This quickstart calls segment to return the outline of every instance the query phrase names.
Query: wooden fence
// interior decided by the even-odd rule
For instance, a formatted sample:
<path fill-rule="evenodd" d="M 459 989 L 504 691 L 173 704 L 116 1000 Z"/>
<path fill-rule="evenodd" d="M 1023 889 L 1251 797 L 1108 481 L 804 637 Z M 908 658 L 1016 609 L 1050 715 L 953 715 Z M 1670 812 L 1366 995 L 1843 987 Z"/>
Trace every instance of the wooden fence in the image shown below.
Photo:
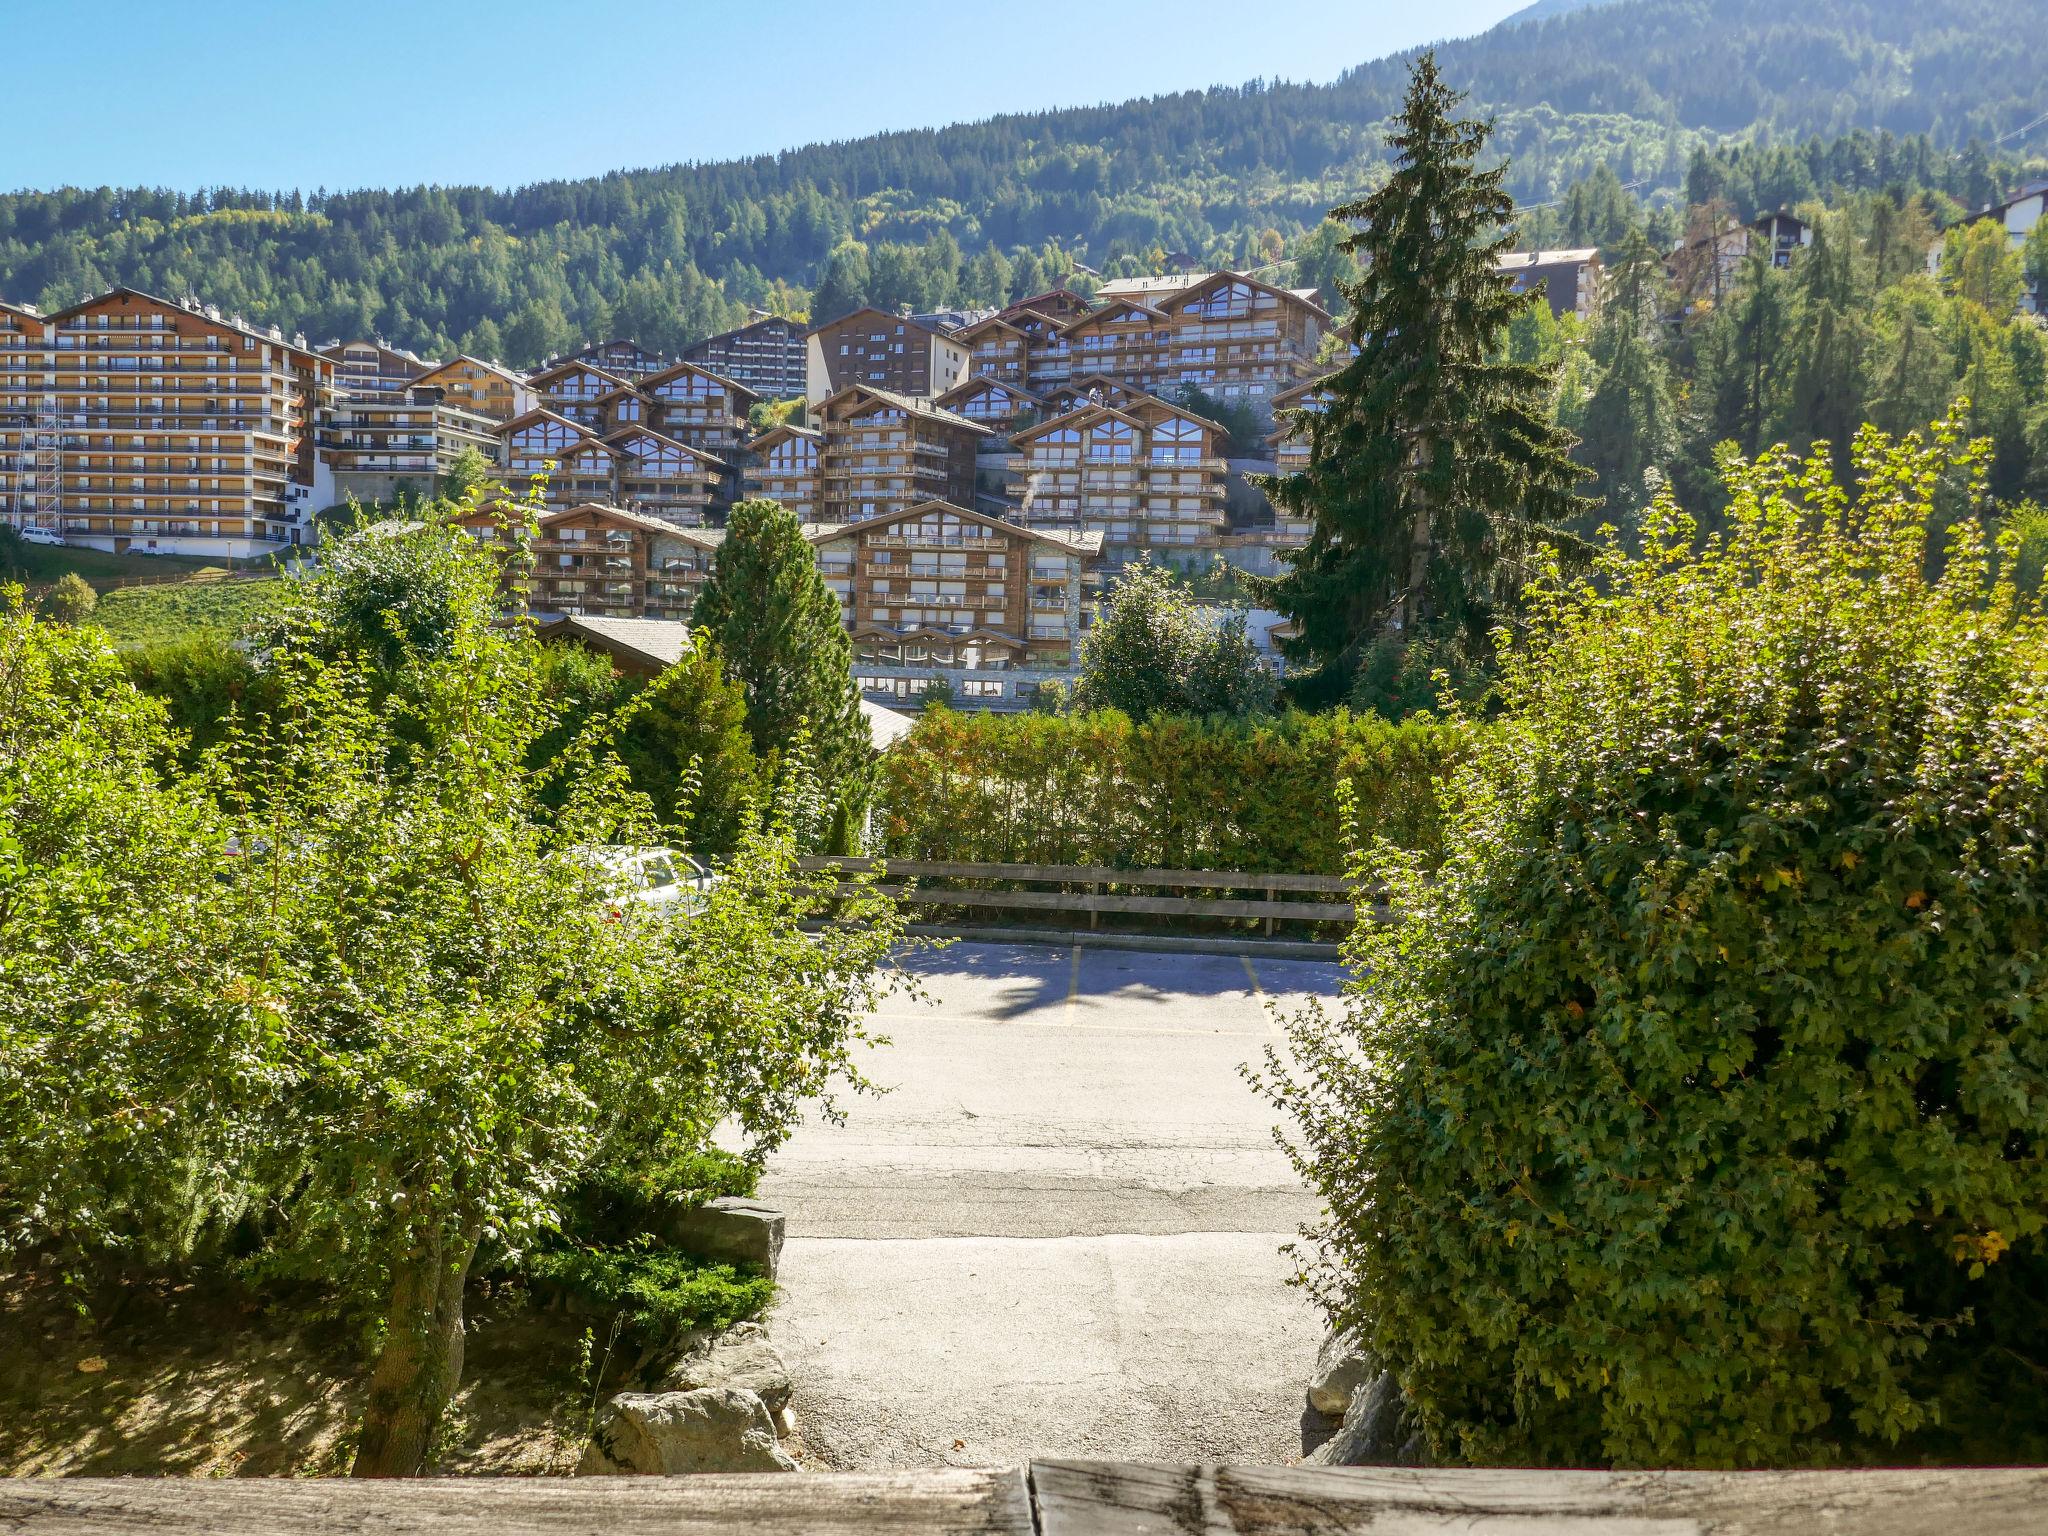
<path fill-rule="evenodd" d="M 1041 1460 L 1019 1467 L 890 1473 L 712 1475 L 626 1478 L 487 1478 L 400 1480 L 123 1478 L 0 1480 L 0 1531 L 33 1536 L 132 1536 L 152 1532 L 218 1536 L 339 1536 L 343 1533 L 429 1531 L 448 1536 L 559 1536 L 602 1531 L 611 1536 L 1269 1536 L 1392 1536 L 1810 1536 L 1817 1531 L 1849 1536 L 2037 1536 L 2048 1527 L 2048 1468 L 2010 1468 L 1696 1473 L 1224 1466 Z"/>
<path fill-rule="evenodd" d="M 915 906 L 1035 913 L 1088 913 L 1089 928 L 1099 928 L 1102 914 L 1258 921 L 1270 935 L 1277 923 L 1350 924 L 1358 914 L 1342 877 L 1289 873 L 1132 869 L 1110 867 L 813 857 L 800 861 L 805 870 L 818 873 L 884 871 L 882 890 Z M 1200 896 L 1143 894 L 1159 891 L 1250 891 L 1257 896 Z M 1058 886 L 1057 890 L 988 889 L 989 882 L 1028 886 Z M 1375 904 L 1369 913 L 1385 921 L 1387 908 Z M 1315 896 L 1347 898 L 1340 900 L 1290 899 Z"/>

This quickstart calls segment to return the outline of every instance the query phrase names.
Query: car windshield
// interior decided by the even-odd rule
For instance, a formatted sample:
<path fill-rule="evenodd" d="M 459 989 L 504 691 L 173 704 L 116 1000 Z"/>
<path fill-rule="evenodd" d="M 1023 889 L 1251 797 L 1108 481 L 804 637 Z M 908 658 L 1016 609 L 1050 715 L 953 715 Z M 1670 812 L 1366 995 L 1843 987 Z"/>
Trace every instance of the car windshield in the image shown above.
<path fill-rule="evenodd" d="M 640 861 L 639 872 L 643 886 L 648 889 L 662 889 L 678 883 L 678 875 L 669 855 L 652 855 Z"/>

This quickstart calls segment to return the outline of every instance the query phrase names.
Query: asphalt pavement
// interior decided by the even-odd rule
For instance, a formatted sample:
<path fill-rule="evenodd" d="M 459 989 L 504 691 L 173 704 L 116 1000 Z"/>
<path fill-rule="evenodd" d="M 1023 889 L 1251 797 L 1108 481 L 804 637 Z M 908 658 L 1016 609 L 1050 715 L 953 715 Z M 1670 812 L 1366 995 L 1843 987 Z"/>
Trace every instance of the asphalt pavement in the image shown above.
<path fill-rule="evenodd" d="M 1271 1135 L 1275 1115 L 1242 1081 L 1237 1068 L 1282 1038 L 1274 1013 L 1338 991 L 1341 968 L 1324 962 L 964 942 L 912 960 L 931 1000 L 891 999 L 873 1023 L 890 1041 L 869 1053 L 863 1068 L 887 1092 L 845 1100 L 846 1124 L 810 1124 L 772 1160 L 761 1195 L 789 1213 L 781 1296 L 770 1325 L 796 1379 L 795 1411 L 810 1465 L 847 1470 L 1007 1463 L 1038 1456 L 1281 1462 L 1302 1454 L 1304 1389 L 1322 1329 L 1281 1248 L 1315 1209 Z"/>

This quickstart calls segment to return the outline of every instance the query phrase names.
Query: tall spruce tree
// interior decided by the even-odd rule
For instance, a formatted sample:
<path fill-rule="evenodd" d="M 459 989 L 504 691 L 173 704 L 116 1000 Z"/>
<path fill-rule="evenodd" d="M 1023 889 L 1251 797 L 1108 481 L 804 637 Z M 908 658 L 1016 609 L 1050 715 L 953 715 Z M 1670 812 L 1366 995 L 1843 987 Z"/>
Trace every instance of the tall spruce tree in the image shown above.
<path fill-rule="evenodd" d="M 693 608 L 693 622 L 711 635 L 747 702 L 747 731 L 762 758 L 782 759 L 801 732 L 808 732 L 820 778 L 829 795 L 843 808 L 864 805 L 871 773 L 869 736 L 852 677 L 850 644 L 842 624 L 839 599 L 824 582 L 797 518 L 773 500 L 751 499 L 735 504 L 711 574 Z"/>
<path fill-rule="evenodd" d="M 1406 645 L 1423 631 L 1452 632 L 1477 650 L 1539 545 L 1576 543 L 1555 526 L 1592 505 L 1572 490 L 1581 473 L 1568 456 L 1573 439 L 1551 421 L 1552 368 L 1500 361 L 1506 330 L 1523 307 L 1542 298 L 1518 293 L 1495 259 L 1508 248 L 1514 208 L 1500 169 L 1477 168 L 1491 125 L 1452 115 L 1462 96 L 1443 83 L 1430 52 L 1415 63 L 1407 99 L 1389 140 L 1400 158 L 1383 189 L 1330 215 L 1358 227 L 1344 242 L 1363 270 L 1346 290 L 1358 355 L 1329 380 L 1329 406 L 1308 418 L 1312 453 L 1306 470 L 1261 481 L 1281 507 L 1315 521 L 1309 542 L 1265 588 L 1271 602 L 1296 622 L 1287 654 L 1312 669 L 1289 685 L 1295 700 L 1314 706 L 1343 697 L 1368 650 L 1383 640 Z"/>

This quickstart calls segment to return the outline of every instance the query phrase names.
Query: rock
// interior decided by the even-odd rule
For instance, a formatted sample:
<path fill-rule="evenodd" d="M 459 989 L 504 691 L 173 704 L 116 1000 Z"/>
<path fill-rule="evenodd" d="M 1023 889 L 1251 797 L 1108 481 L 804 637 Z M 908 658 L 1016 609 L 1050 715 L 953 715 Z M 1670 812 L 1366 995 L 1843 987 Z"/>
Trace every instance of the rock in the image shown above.
<path fill-rule="evenodd" d="M 1355 1390 L 1337 1434 L 1303 1458 L 1306 1464 L 1336 1466 L 1392 1465 L 1399 1466 L 1429 1466 L 1427 1449 L 1391 1372 L 1382 1371 Z"/>
<path fill-rule="evenodd" d="M 772 1279 L 775 1275 L 784 1238 L 785 1222 L 782 1212 L 753 1200 L 722 1196 L 701 1207 L 694 1208 L 669 1219 L 664 1236 L 675 1246 L 702 1259 L 719 1262 L 755 1264 Z"/>
<path fill-rule="evenodd" d="M 779 1445 L 768 1409 L 756 1393 L 737 1388 L 719 1387 L 648 1394 L 621 1394 L 613 1398 L 578 1467 L 578 1475 L 655 1474 L 796 1471 L 796 1463 Z"/>
<path fill-rule="evenodd" d="M 716 1335 L 699 1335 L 685 1353 L 663 1376 L 664 1391 L 688 1391 L 717 1387 L 730 1387 L 751 1391 L 760 1397 L 772 1416 L 784 1415 L 792 1392 L 791 1378 L 783 1361 L 760 1324 L 748 1322 Z"/>
<path fill-rule="evenodd" d="M 1322 1346 L 1307 1390 L 1310 1407 L 1330 1418 L 1341 1418 L 1347 1411 L 1356 1388 L 1371 1382 L 1379 1373 L 1378 1363 L 1350 1332 L 1332 1332 Z"/>

